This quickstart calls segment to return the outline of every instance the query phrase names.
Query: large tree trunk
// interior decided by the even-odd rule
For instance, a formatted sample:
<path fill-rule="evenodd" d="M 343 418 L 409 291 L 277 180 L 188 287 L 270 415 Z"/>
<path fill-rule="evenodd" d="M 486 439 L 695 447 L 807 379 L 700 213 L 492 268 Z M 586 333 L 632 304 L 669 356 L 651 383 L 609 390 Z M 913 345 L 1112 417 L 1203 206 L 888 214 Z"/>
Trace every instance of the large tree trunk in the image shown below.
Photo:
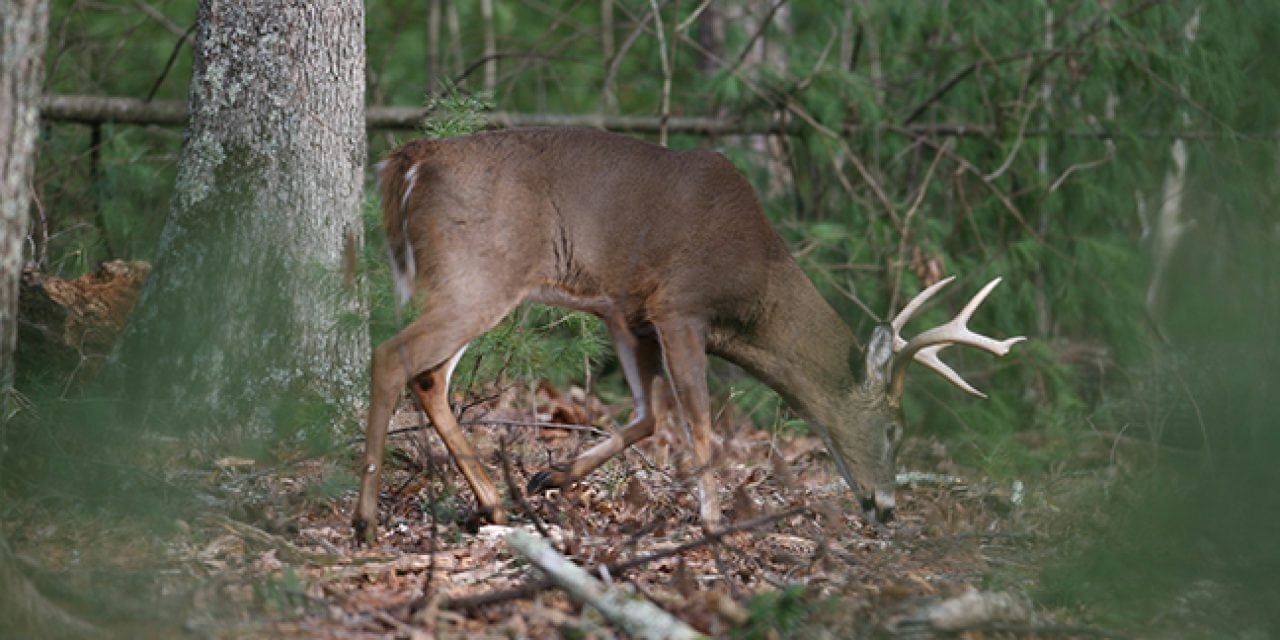
<path fill-rule="evenodd" d="M 128 388 L 153 408 L 176 407 L 179 416 L 238 421 L 269 414 L 274 403 L 306 394 L 352 404 L 362 393 L 368 353 L 365 311 L 357 267 L 362 241 L 361 206 L 365 141 L 364 118 L 364 9 L 357 0 L 200 0 L 191 94 L 191 119 L 180 160 L 174 200 L 154 265 L 119 353 Z"/>

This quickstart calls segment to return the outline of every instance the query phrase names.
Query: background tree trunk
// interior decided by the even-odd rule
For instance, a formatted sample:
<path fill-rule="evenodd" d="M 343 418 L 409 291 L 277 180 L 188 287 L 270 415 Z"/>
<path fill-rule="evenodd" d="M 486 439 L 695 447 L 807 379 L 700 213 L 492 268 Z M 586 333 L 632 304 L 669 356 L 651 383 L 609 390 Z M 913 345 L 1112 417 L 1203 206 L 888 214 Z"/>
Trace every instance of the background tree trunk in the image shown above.
<path fill-rule="evenodd" d="M 14 350 L 17 333 L 18 287 L 23 264 L 23 247 L 28 225 L 34 152 L 38 120 L 38 100 L 42 86 L 43 69 L 42 58 L 47 37 L 48 5 L 45 0 L 4 0 L 0 5 L 0 230 L 0 394 L 0 430 L 9 418 L 14 376 Z M 79 637 L 94 633 L 92 629 L 46 600 L 24 576 L 4 536 L 0 532 L 0 636 Z M 0 431 L 0 454 L 4 451 L 4 432 Z"/>
<path fill-rule="evenodd" d="M 348 404 L 363 396 L 368 350 L 366 311 L 357 272 L 362 244 L 361 204 L 365 145 L 364 114 L 364 9 L 356 0 L 200 1 L 191 92 L 191 119 L 179 164 L 175 196 L 154 265 L 120 350 L 129 390 L 178 409 L 178 414 L 218 420 L 268 416 L 274 402 L 304 394 Z"/>
<path fill-rule="evenodd" d="M 7 400 L 14 378 L 13 355 L 17 332 L 17 312 L 19 277 L 23 266 L 23 246 L 28 227 L 34 152 L 38 119 L 38 99 L 41 91 L 43 70 L 42 59 L 47 34 L 48 6 L 44 0 L 3 0 L 0 13 L 0 387 Z"/>

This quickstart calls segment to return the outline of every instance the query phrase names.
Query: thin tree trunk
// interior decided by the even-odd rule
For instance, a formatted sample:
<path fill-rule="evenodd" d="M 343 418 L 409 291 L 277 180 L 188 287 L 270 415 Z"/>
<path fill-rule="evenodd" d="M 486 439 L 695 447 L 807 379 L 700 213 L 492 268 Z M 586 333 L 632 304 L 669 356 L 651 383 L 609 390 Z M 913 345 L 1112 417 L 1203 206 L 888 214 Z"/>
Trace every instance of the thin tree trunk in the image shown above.
<path fill-rule="evenodd" d="M 191 119 L 179 163 L 175 197 L 152 270 L 119 353 L 129 390 L 146 395 L 150 408 L 172 407 L 182 415 L 238 424 L 268 418 L 276 405 L 304 395 L 353 406 L 362 396 L 368 353 L 364 303 L 355 271 L 362 241 L 361 206 L 365 142 L 364 119 L 364 10 L 357 0 L 201 0 L 190 97 Z"/>
<path fill-rule="evenodd" d="M 14 350 L 17 334 L 18 286 L 23 264 L 23 248 L 28 226 L 35 144 L 38 127 L 38 99 L 41 92 L 43 75 L 43 54 L 47 38 L 48 6 L 46 0 L 1 0 L 0 5 L 0 451 L 4 450 L 4 428 L 11 413 L 14 373 Z M 83 637 L 94 633 L 93 629 L 46 600 L 21 572 L 4 536 L 0 534 L 0 637 Z"/>
<path fill-rule="evenodd" d="M 1050 336 L 1053 332 L 1052 311 L 1048 292 L 1046 275 L 1043 265 L 1035 274 L 1036 290 L 1037 330 L 1039 335 Z M 1055 88 L 1052 73 L 1046 69 L 1040 88 L 1041 116 L 1041 126 L 1047 126 L 1052 117 L 1052 102 Z M 1037 160 L 1037 171 L 1041 178 L 1041 183 L 1047 187 L 1050 182 L 1049 152 L 1050 140 L 1044 139 L 1040 141 Z M 1045 50 L 1053 50 L 1054 42 L 1055 16 L 1052 8 L 1046 6 L 1043 21 L 1043 45 Z M 1041 239 L 1046 238 L 1050 231 L 1049 207 L 1042 207 L 1037 231 Z M 1034 102 L 1026 108 L 1034 108 Z"/>
<path fill-rule="evenodd" d="M 456 78 L 460 75 L 464 64 L 464 57 L 462 43 L 461 24 L 457 6 L 457 0 L 447 0 L 445 16 L 450 39 L 450 45 L 449 49 L 452 65 L 450 72 L 451 77 Z"/>
<path fill-rule="evenodd" d="M 45 0 L 3 0 L 0 16 L 0 240 L 0 375 L 0 387 L 6 405 L 14 377 L 13 356 L 17 333 L 18 283 L 23 264 L 23 247 L 28 228 L 35 143 L 38 126 L 38 99 L 41 91 L 43 67 L 42 56 L 47 36 L 48 6 Z"/>
<path fill-rule="evenodd" d="M 1183 236 L 1193 225 L 1185 216 L 1183 203 L 1188 157 L 1186 141 L 1177 137 L 1170 146 L 1170 165 L 1162 184 L 1162 196 L 1155 225 L 1152 247 L 1152 273 L 1145 299 L 1146 311 L 1158 329 L 1162 330 L 1162 325 L 1167 274 Z M 1185 46 L 1189 48 L 1195 45 L 1200 23 L 1200 9 L 1198 6 L 1184 27 Z M 1181 127 L 1189 130 L 1191 122 L 1186 109 L 1179 113 Z M 1189 90 L 1184 83 L 1179 90 L 1185 95 Z"/>
<path fill-rule="evenodd" d="M 786 35 L 791 34 L 790 7 L 773 0 L 744 0 L 739 2 L 723 4 L 721 8 L 728 23 L 739 25 L 749 38 L 747 48 L 739 52 L 729 52 L 730 56 L 736 56 L 736 66 L 749 73 L 757 73 L 761 70 L 768 70 L 785 77 L 790 58 L 786 48 L 772 44 L 768 35 L 770 27 Z M 785 149 L 779 139 L 773 136 L 764 135 L 751 137 L 748 143 L 764 166 L 768 179 L 762 195 L 767 199 L 776 198 L 788 192 L 792 184 Z"/>
<path fill-rule="evenodd" d="M 443 68 L 441 64 L 440 47 L 441 7 L 441 0 L 428 0 L 426 44 L 427 49 L 425 90 L 427 95 L 432 95 L 439 89 L 439 85 L 444 78 Z"/>
<path fill-rule="evenodd" d="M 617 98 L 611 83 L 607 80 L 610 76 L 608 71 L 616 54 L 615 25 L 613 0 L 601 0 L 600 38 L 602 66 L 605 70 L 606 82 L 602 84 L 600 112 L 607 114 L 617 113 Z"/>
<path fill-rule="evenodd" d="M 496 88 L 498 68 L 498 62 L 496 56 L 496 39 L 494 19 L 494 9 L 493 0 L 480 0 L 483 28 L 483 56 L 484 60 L 483 69 L 483 87 L 486 92 L 492 95 Z"/>

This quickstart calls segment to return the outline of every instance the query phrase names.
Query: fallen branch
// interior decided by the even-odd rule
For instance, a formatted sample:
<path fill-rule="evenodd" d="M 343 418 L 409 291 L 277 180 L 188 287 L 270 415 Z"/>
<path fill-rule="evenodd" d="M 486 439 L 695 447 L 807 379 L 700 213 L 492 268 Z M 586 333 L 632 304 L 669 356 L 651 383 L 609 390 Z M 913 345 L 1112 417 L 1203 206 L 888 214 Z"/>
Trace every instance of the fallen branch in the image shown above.
<path fill-rule="evenodd" d="M 978 592 L 974 591 L 940 601 L 931 602 L 890 620 L 885 629 L 894 637 L 928 638 L 941 633 L 951 634 L 994 624 L 1027 624 L 1035 621 L 1032 609 L 1022 598 L 1003 592 Z"/>
<path fill-rule="evenodd" d="M 788 510 L 739 522 L 695 540 L 681 544 L 671 548 L 639 556 L 628 560 L 604 565 L 609 575 L 621 576 L 625 571 L 719 541 L 729 535 L 758 528 L 777 521 L 807 512 L 808 507 L 795 507 Z M 554 585 L 547 579 L 534 579 L 522 585 L 509 589 L 453 599 L 447 599 L 441 604 L 442 608 L 468 610 L 516 599 L 530 597 Z"/>
<path fill-rule="evenodd" d="M 706 637 L 649 601 L 627 594 L 617 588 L 610 589 L 583 569 L 560 555 L 543 539 L 517 529 L 507 537 L 507 543 L 547 575 L 555 584 L 577 600 L 595 608 L 609 620 L 629 634 L 641 638 L 664 639 L 694 639 Z"/>
<path fill-rule="evenodd" d="M 590 425 L 556 422 L 528 421 L 492 418 L 477 418 L 475 419 L 462 420 L 458 423 L 463 426 L 482 425 L 535 428 L 542 429 L 558 429 L 580 431 L 603 437 L 609 437 L 610 433 L 602 429 Z"/>
<path fill-rule="evenodd" d="M 296 563 L 304 563 L 308 562 L 323 566 L 337 564 L 340 558 L 334 554 L 316 553 L 303 550 L 281 536 L 270 533 L 252 525 L 217 514 L 210 514 L 203 517 L 208 523 L 217 524 L 247 541 L 265 547 L 276 550 L 278 557 L 285 562 Z"/>

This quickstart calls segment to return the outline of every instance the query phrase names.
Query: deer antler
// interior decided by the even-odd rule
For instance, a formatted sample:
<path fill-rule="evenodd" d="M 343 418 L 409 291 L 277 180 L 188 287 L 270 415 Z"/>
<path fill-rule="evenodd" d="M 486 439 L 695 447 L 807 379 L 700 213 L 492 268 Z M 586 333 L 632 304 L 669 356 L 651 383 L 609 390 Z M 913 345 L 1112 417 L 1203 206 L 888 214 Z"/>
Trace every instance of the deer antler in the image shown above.
<path fill-rule="evenodd" d="M 999 356 L 1005 355 L 1013 345 L 1026 339 L 1020 336 L 999 340 L 971 331 L 966 325 L 972 315 L 990 293 L 1001 281 L 1000 277 L 995 278 L 982 288 L 953 319 L 942 325 L 926 330 L 909 341 L 903 339 L 900 334 L 904 326 L 927 301 L 953 280 L 952 276 L 935 283 L 916 295 L 891 322 L 894 334 L 893 339 L 895 356 L 891 367 L 892 377 L 889 392 L 890 397 L 900 398 L 905 380 L 906 369 L 912 360 L 917 361 L 938 373 L 952 383 L 970 394 L 985 398 L 986 394 L 973 387 L 938 357 L 939 352 L 949 346 L 958 344 L 972 346 Z"/>

